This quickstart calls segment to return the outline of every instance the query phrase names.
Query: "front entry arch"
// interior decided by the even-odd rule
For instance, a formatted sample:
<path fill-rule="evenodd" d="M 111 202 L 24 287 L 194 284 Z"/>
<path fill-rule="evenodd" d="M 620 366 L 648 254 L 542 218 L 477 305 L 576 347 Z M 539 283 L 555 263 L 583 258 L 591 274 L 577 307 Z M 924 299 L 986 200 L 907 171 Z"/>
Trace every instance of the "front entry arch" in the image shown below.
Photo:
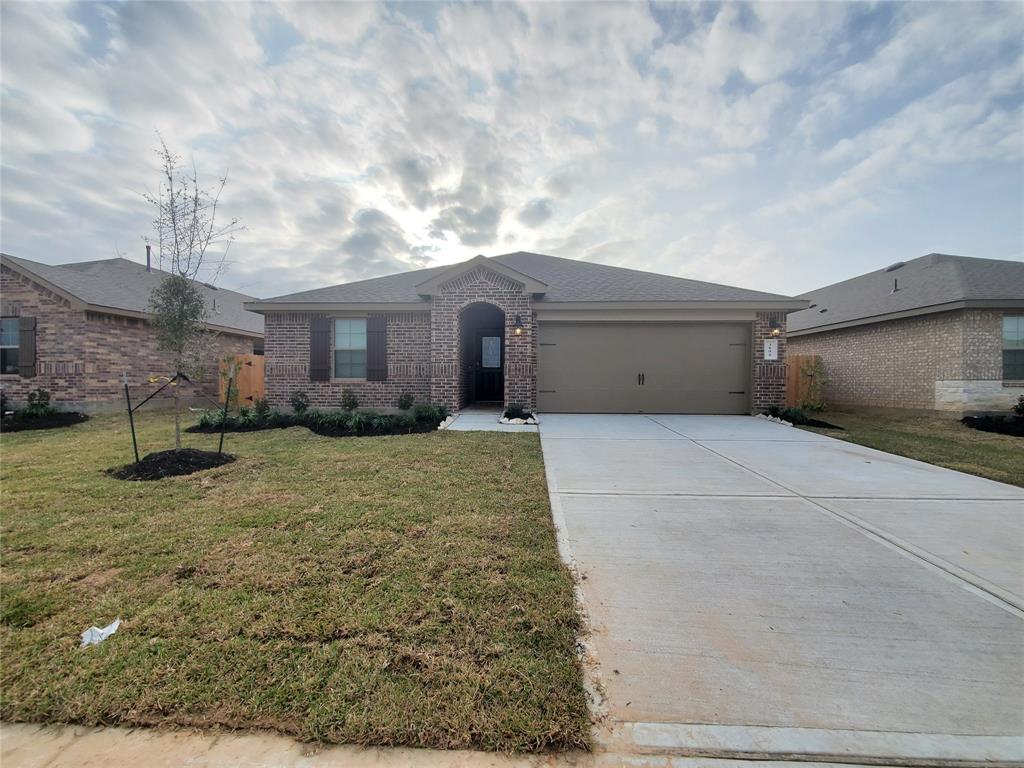
<path fill-rule="evenodd" d="M 505 313 L 498 307 L 492 304 L 481 302 L 468 305 L 461 310 L 459 317 L 460 343 L 460 355 L 461 405 L 473 403 L 504 403 L 505 375 Z"/>

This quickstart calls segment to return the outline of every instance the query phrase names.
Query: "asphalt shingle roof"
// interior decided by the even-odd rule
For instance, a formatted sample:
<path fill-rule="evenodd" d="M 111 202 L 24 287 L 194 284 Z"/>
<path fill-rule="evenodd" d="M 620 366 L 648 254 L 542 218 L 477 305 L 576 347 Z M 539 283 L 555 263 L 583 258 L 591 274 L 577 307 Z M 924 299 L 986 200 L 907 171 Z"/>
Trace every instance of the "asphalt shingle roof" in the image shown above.
<path fill-rule="evenodd" d="M 121 258 L 53 265 L 49 265 L 3 254 L 3 260 L 12 262 L 87 304 L 118 310 L 145 313 L 149 311 L 149 300 L 152 289 L 160 283 L 165 273 L 156 269 L 147 272 L 145 265 Z M 242 304 L 255 299 L 247 295 L 201 284 L 209 315 L 207 321 L 210 325 L 263 334 L 264 319 L 262 315 L 246 310 Z"/>
<path fill-rule="evenodd" d="M 548 288 L 541 302 L 633 302 L 656 301 L 778 301 L 790 299 L 786 296 L 647 272 L 527 252 L 517 252 L 491 257 L 497 262 L 546 284 Z M 451 267 L 450 265 L 406 272 L 383 277 L 265 299 L 258 303 L 417 303 L 425 300 L 417 293 L 416 286 Z"/>
<path fill-rule="evenodd" d="M 787 326 L 790 333 L 885 316 L 895 313 L 926 309 L 956 302 L 989 301 L 1009 301 L 1024 302 L 1024 262 L 975 258 L 941 254 L 931 254 L 908 261 L 894 269 L 888 267 L 802 294 L 799 298 L 810 299 L 812 307 L 787 315 Z M 894 283 L 899 289 L 893 292 Z"/>

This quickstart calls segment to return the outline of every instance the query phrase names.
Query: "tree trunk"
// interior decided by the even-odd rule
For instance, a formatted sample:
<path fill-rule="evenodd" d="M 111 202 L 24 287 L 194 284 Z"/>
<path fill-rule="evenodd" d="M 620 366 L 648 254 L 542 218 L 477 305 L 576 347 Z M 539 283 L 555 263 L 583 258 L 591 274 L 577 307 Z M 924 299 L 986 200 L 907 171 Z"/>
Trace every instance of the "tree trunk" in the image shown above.
<path fill-rule="evenodd" d="M 181 450 L 180 411 L 180 404 L 179 389 L 180 379 L 172 384 L 174 395 L 175 436 L 175 450 Z"/>

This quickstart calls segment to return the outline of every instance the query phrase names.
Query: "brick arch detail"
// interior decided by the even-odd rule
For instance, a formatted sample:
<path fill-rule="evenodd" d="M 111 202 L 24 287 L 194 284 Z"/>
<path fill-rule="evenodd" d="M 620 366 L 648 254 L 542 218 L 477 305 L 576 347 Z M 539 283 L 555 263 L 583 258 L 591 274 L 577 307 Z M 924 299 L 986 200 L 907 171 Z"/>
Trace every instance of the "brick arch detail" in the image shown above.
<path fill-rule="evenodd" d="M 460 318 L 462 310 L 474 303 L 489 303 L 505 313 L 505 335 L 504 403 L 518 402 L 533 410 L 536 404 L 536 326 L 530 299 L 523 284 L 485 268 L 479 267 L 446 282 L 433 300 L 431 311 L 431 400 L 457 410 L 464 404 L 465 390 L 460 371 Z M 517 337 L 513 331 L 517 315 L 522 319 L 523 334 Z"/>

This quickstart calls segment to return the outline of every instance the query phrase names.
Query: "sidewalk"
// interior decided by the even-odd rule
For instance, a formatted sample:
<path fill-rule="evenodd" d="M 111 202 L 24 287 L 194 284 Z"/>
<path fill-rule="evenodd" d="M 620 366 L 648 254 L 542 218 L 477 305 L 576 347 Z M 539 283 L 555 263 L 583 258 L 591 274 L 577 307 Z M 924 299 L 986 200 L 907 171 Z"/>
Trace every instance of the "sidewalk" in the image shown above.
<path fill-rule="evenodd" d="M 413 749 L 362 748 L 353 746 L 304 744 L 284 736 L 272 734 L 117 728 L 94 728 L 79 726 L 47 726 L 2 723 L 0 727 L 0 764 L 5 768 L 160 768 L 328 768 L 374 768 L 399 766 L 413 768 L 538 768 L 549 766 L 592 766 L 592 757 L 586 754 L 555 756 L 510 756 L 484 752 Z"/>

